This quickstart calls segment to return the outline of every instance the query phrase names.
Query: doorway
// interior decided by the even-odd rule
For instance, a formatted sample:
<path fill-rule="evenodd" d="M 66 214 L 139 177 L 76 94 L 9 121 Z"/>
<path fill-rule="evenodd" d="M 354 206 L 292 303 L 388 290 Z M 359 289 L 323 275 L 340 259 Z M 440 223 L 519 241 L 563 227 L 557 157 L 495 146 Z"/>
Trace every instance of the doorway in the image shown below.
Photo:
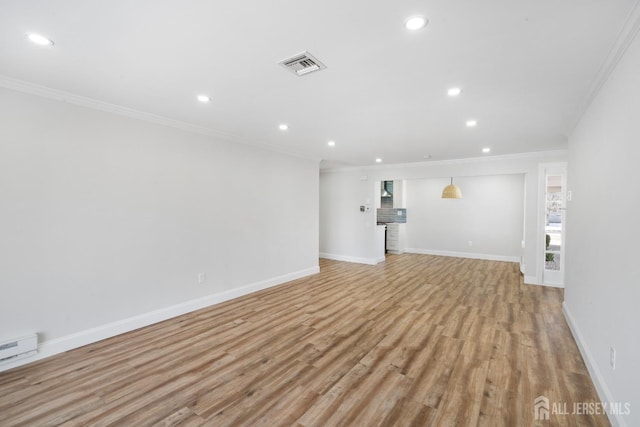
<path fill-rule="evenodd" d="M 544 180 L 544 241 L 543 285 L 547 285 L 560 287 L 564 286 L 564 269 L 565 233 L 566 229 L 565 225 L 566 209 L 565 203 L 566 197 L 566 166 L 545 167 Z"/>

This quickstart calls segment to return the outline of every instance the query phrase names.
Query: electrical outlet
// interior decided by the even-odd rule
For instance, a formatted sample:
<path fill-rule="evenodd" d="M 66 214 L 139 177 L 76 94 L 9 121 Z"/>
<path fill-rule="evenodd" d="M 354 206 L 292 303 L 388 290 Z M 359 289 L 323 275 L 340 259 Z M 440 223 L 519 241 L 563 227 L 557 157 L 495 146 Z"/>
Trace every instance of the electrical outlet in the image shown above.
<path fill-rule="evenodd" d="M 616 358 L 616 351 L 614 347 L 610 347 L 610 365 L 613 370 L 615 370 Z"/>
<path fill-rule="evenodd" d="M 198 283 L 200 284 L 204 284 L 206 280 L 206 273 L 204 272 L 200 272 L 198 275 Z"/>

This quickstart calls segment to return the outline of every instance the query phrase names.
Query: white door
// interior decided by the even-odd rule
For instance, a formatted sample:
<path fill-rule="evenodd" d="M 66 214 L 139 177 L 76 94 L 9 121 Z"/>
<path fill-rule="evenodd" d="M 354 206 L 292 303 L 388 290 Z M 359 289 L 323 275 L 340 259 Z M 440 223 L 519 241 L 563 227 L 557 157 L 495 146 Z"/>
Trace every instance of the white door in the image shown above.
<path fill-rule="evenodd" d="M 564 286 L 564 264 L 565 230 L 566 172 L 566 168 L 562 167 L 545 169 L 545 179 L 544 228 L 545 234 L 544 257 L 543 284 L 555 286 Z"/>

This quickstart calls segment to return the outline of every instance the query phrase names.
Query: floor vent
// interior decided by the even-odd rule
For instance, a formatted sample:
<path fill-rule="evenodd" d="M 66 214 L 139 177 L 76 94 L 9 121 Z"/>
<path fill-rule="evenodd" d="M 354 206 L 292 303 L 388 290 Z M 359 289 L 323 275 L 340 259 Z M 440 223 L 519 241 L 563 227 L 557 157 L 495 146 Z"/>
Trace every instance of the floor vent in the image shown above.
<path fill-rule="evenodd" d="M 299 76 L 303 76 L 313 72 L 321 70 L 327 67 L 314 57 L 308 52 L 304 52 L 279 62 L 284 67 L 293 73 Z"/>
<path fill-rule="evenodd" d="M 13 340 L 0 342 L 0 364 L 8 362 L 26 357 L 31 356 L 37 353 L 38 343 L 38 339 L 36 334 L 27 336 Z"/>

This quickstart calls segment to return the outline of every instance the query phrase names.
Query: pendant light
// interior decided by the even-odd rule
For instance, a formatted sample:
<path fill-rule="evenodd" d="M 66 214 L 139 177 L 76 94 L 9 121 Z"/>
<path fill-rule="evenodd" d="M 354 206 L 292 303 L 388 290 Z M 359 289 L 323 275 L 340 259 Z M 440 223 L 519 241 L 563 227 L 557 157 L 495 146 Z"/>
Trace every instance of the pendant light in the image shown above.
<path fill-rule="evenodd" d="M 460 189 L 460 188 L 453 184 L 453 178 L 451 178 L 451 183 L 444 188 L 442 194 L 442 198 L 447 199 L 461 199 L 462 197 L 462 193 Z"/>

